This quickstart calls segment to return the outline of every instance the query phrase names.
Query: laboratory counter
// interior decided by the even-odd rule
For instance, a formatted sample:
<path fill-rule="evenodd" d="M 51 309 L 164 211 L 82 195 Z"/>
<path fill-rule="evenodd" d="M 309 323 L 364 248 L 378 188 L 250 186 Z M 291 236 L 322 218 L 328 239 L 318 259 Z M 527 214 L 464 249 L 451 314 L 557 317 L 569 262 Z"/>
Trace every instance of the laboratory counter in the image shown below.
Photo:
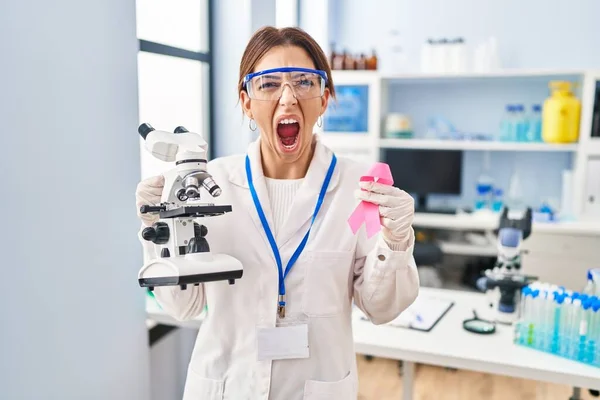
<path fill-rule="evenodd" d="M 488 304 L 485 294 L 442 289 L 434 289 L 421 287 L 419 296 L 449 300 L 455 303 L 435 326 L 428 332 L 385 325 L 375 325 L 368 321 L 362 320 L 360 312 L 356 309 L 353 318 L 353 329 L 356 353 L 404 361 L 403 390 L 403 400 L 413 399 L 414 371 L 414 363 L 421 363 L 509 376 L 569 385 L 585 389 L 600 389 L 600 368 L 588 365 L 522 346 L 513 343 L 514 329 L 509 326 L 499 326 L 496 333 L 488 335 L 479 335 L 464 330 L 462 326 L 464 320 L 472 318 L 474 309 L 480 310 Z M 166 314 L 153 300 L 149 299 L 147 305 L 148 318 L 159 323 L 184 327 L 200 328 L 204 314 L 189 321 L 178 321 Z"/>

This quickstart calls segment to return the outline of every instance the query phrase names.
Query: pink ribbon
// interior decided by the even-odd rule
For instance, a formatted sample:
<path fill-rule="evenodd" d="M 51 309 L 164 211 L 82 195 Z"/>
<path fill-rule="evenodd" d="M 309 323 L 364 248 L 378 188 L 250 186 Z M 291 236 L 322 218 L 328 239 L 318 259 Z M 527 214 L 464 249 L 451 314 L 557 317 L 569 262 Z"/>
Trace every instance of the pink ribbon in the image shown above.
<path fill-rule="evenodd" d="M 365 201 L 361 201 L 348 219 L 349 224 L 354 234 L 356 233 L 364 222 L 366 227 L 367 237 L 370 238 L 381 230 L 381 224 L 378 205 Z M 377 162 L 369 170 L 367 174 L 361 177 L 359 181 L 375 181 L 382 184 L 389 185 L 393 185 L 393 178 L 389 167 L 386 163 Z"/>

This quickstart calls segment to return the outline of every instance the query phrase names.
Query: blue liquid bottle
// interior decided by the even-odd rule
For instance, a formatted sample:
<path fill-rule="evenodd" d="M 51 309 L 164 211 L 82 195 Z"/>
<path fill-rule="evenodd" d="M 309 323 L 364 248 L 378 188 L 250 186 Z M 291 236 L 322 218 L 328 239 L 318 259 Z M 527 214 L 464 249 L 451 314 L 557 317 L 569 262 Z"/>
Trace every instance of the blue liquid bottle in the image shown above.
<path fill-rule="evenodd" d="M 527 134 L 528 128 L 527 119 L 525 113 L 525 108 L 522 104 L 515 105 L 515 115 L 514 117 L 515 123 L 514 127 L 515 131 L 515 141 L 520 142 L 527 142 Z"/>
<path fill-rule="evenodd" d="M 502 210 L 504 206 L 503 195 L 503 190 L 498 188 L 493 189 L 492 206 L 492 211 L 497 212 L 503 211 Z"/>
<path fill-rule="evenodd" d="M 528 140 L 534 142 L 542 142 L 541 126 L 542 122 L 541 117 L 541 113 L 542 107 L 538 104 L 532 106 L 532 112 L 528 122 L 527 137 Z"/>
<path fill-rule="evenodd" d="M 480 210 L 487 209 L 491 209 L 492 194 L 493 186 L 493 179 L 483 172 L 479 177 L 476 183 L 476 190 L 475 211 Z"/>
<path fill-rule="evenodd" d="M 500 141 L 508 142 L 515 141 L 516 138 L 515 133 L 515 106 L 511 105 L 506 105 L 505 112 L 502 118 L 500 126 L 500 133 L 499 137 Z"/>

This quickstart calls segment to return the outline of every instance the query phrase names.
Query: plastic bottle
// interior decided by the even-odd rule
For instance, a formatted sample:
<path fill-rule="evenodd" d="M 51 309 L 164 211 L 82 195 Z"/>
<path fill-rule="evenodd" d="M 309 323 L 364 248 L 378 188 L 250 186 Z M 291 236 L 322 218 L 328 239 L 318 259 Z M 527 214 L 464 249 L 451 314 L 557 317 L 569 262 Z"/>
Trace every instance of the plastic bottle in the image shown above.
<path fill-rule="evenodd" d="M 475 203 L 475 210 L 491 209 L 492 204 L 492 193 L 494 185 L 494 182 L 489 173 L 491 161 L 490 160 L 490 152 L 483 152 L 482 171 L 478 178 L 476 182 L 476 193 L 477 195 Z"/>
<path fill-rule="evenodd" d="M 433 63 L 434 65 L 434 46 L 435 44 L 433 39 L 429 38 L 422 46 L 421 51 L 421 72 L 426 73 L 432 73 L 434 70 Z"/>
<path fill-rule="evenodd" d="M 503 190 L 499 188 L 495 188 L 493 191 L 492 207 L 492 211 L 497 212 L 503 211 L 502 210 L 504 206 L 503 194 Z"/>
<path fill-rule="evenodd" d="M 522 196 L 523 191 L 520 183 L 520 179 L 518 171 L 516 168 L 511 177 L 506 202 L 507 205 L 511 211 L 524 211 L 525 208 Z"/>
<path fill-rule="evenodd" d="M 435 72 L 437 73 L 444 74 L 448 72 L 449 57 L 451 45 L 447 38 L 443 38 L 438 41 L 434 51 L 435 67 Z"/>
<path fill-rule="evenodd" d="M 570 143 L 577 142 L 579 137 L 579 133 L 581 110 L 581 101 L 574 96 L 571 82 L 563 81 L 553 81 L 549 84 L 552 91 L 551 96 L 545 100 L 542 113 L 543 122 L 542 125 L 542 136 L 544 141 L 548 143 Z"/>
<path fill-rule="evenodd" d="M 524 105 L 518 103 L 515 107 L 515 141 L 520 142 L 526 142 L 527 122 L 527 118 L 526 118 Z"/>
<path fill-rule="evenodd" d="M 507 142 L 516 140 L 514 135 L 515 129 L 515 120 L 514 116 L 515 108 L 514 106 L 509 104 L 510 105 L 506 105 L 504 114 L 501 121 L 500 134 L 500 141 L 504 141 Z"/>
<path fill-rule="evenodd" d="M 527 130 L 527 140 L 533 142 L 542 142 L 541 124 L 542 124 L 541 112 L 542 108 L 540 104 L 536 104 L 532 106 L 531 114 L 528 121 Z"/>
<path fill-rule="evenodd" d="M 485 173 L 480 175 L 476 183 L 476 190 L 477 194 L 475 204 L 475 210 L 491 209 L 491 197 L 493 186 L 493 180 Z"/>
<path fill-rule="evenodd" d="M 448 72 L 457 73 L 462 73 L 466 71 L 466 51 L 464 38 L 460 37 L 452 40 L 449 44 L 449 55 Z"/>

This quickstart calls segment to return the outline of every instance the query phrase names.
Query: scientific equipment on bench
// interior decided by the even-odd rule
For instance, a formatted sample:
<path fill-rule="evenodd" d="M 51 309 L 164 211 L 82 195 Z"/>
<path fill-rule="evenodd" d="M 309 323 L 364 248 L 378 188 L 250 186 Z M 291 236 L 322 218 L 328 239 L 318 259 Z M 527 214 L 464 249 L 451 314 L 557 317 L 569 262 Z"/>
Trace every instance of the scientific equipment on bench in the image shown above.
<path fill-rule="evenodd" d="M 519 219 L 509 218 L 509 208 L 504 208 L 500 221 L 497 246 L 498 254 L 496 262 L 493 269 L 484 271 L 485 276 L 480 278 L 477 283 L 479 289 L 486 292 L 490 298 L 490 303 L 493 313 L 493 320 L 500 323 L 509 324 L 516 322 L 518 315 L 520 295 L 521 289 L 537 279 L 521 274 L 521 244 L 531 235 L 532 223 L 532 209 L 528 207 Z"/>
<path fill-rule="evenodd" d="M 243 276 L 243 268 L 240 261 L 229 255 L 212 253 L 207 239 L 208 231 L 197 219 L 219 216 L 232 211 L 231 205 L 217 205 L 213 203 L 201 201 L 201 188 L 205 189 L 212 197 L 218 197 L 221 193 L 221 189 L 207 171 L 207 144 L 200 134 L 190 132 L 183 127 L 176 128 L 173 133 L 155 130 L 151 125 L 145 123 L 139 126 L 138 131 L 144 140 L 146 149 L 157 159 L 168 162 L 175 162 L 175 167 L 164 174 L 165 182 L 160 204 L 156 205 L 150 204 L 141 206 L 141 213 L 158 213 L 160 219 L 150 227 L 145 228 L 142 232 L 143 239 L 154 243 L 159 249 L 160 256 L 145 263 L 139 272 L 138 280 L 141 287 L 147 287 L 151 290 L 158 286 L 179 286 L 184 290 L 188 284 L 198 285 L 203 282 L 227 280 L 232 284 Z"/>
<path fill-rule="evenodd" d="M 468 331 L 479 334 L 490 334 L 496 332 L 496 324 L 495 322 L 482 319 L 477 315 L 476 310 L 473 310 L 473 318 L 467 319 L 463 321 L 463 328 Z"/>

